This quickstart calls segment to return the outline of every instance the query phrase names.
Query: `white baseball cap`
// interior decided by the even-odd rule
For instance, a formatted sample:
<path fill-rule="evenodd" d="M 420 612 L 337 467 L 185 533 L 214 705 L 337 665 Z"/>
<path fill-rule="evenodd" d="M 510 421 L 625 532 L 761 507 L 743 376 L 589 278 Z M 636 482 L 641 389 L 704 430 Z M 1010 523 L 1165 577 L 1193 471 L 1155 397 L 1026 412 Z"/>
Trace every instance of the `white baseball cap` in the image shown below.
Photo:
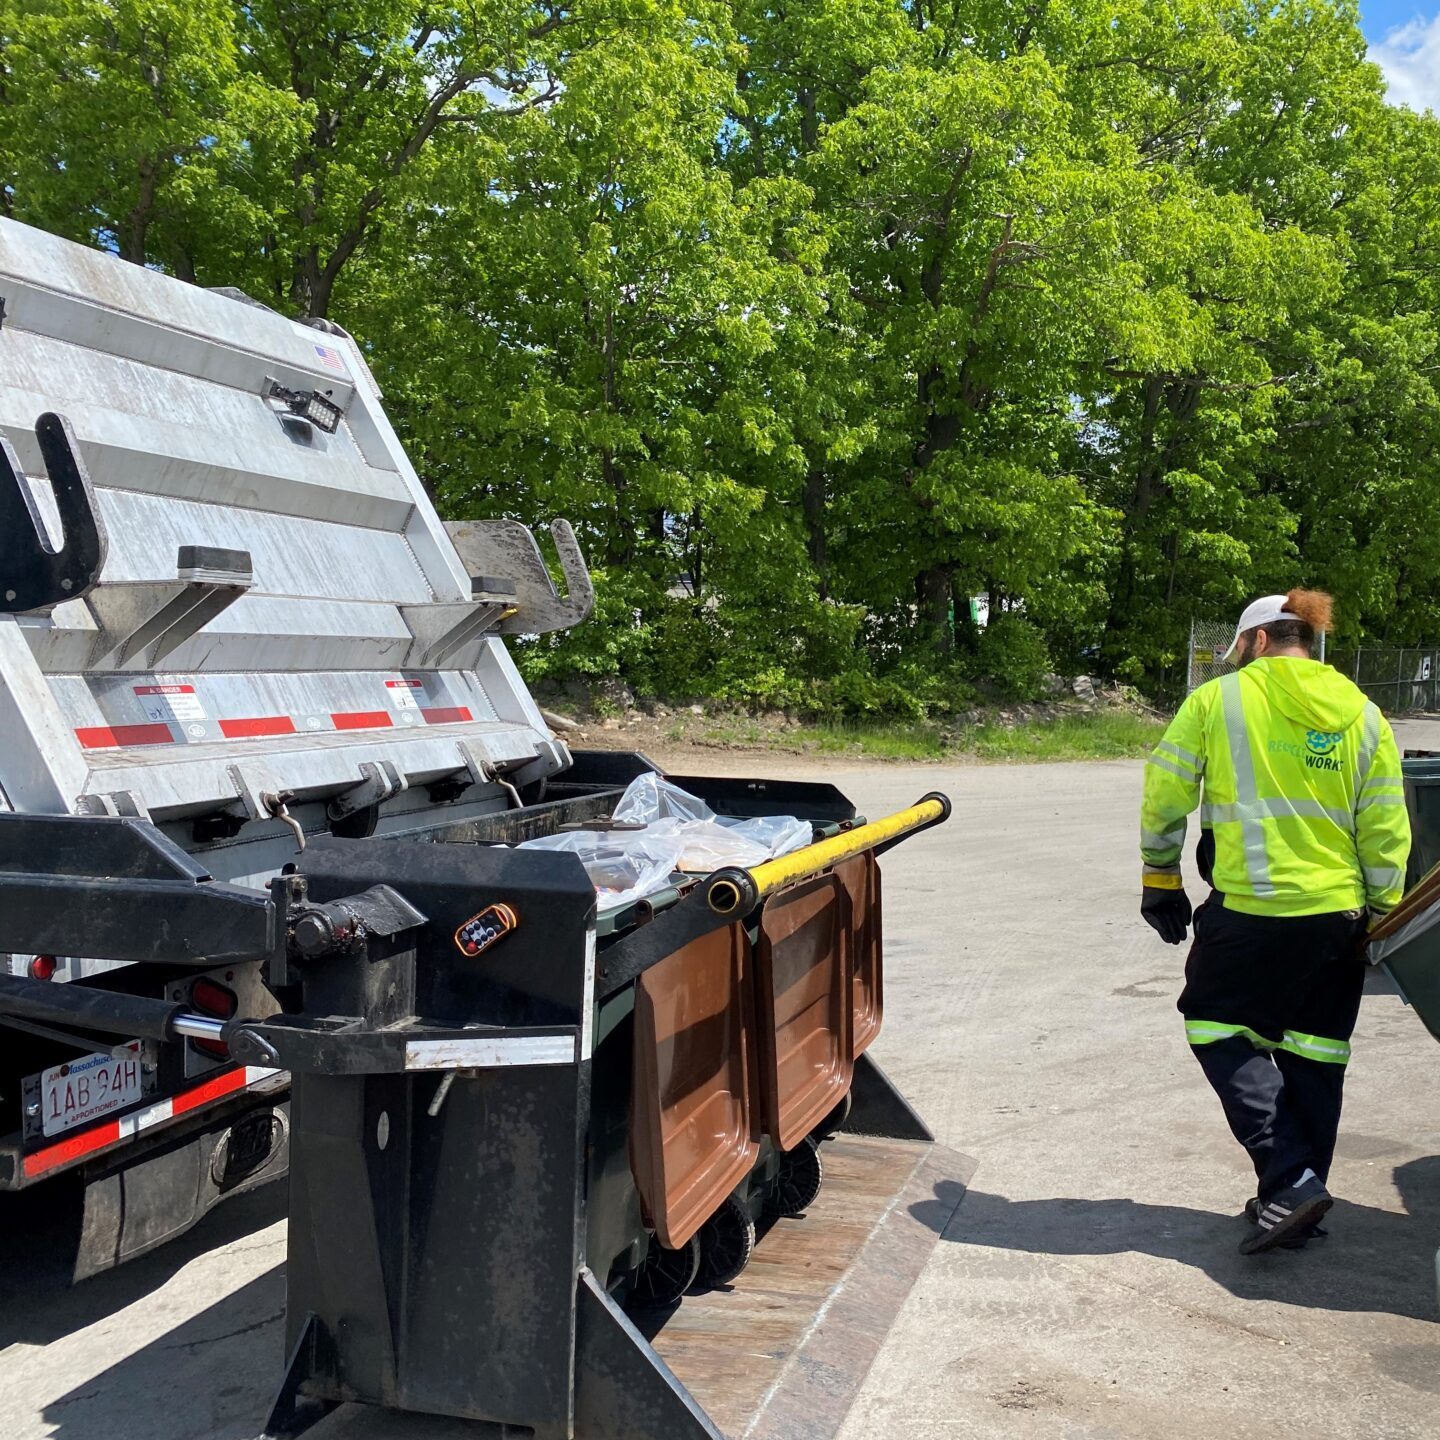
<path fill-rule="evenodd" d="M 1240 618 L 1232 645 L 1223 658 L 1226 663 L 1234 662 L 1240 641 L 1243 634 L 1258 627 L 1284 620 L 1297 620 L 1301 618 L 1286 609 L 1288 599 L 1287 595 L 1272 595 L 1255 600 L 1244 610 Z"/>

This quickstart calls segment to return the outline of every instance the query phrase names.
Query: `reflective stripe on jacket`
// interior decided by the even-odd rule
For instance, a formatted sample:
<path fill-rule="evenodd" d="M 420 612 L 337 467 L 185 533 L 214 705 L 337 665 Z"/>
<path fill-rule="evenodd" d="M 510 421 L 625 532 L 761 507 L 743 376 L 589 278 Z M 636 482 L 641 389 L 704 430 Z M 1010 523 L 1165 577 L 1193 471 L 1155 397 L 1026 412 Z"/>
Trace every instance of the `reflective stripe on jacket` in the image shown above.
<path fill-rule="evenodd" d="M 1195 690 L 1188 698 L 1147 763 L 1142 810 L 1141 855 L 1148 866 L 1167 868 L 1179 865 L 1188 815 L 1200 807 L 1202 824 L 1214 831 L 1216 851 L 1213 882 L 1230 909 L 1261 915 L 1310 915 L 1368 907 L 1384 912 L 1401 899 L 1411 838 L 1398 753 L 1389 723 L 1356 686 L 1329 666 L 1296 657 L 1264 658 Z"/>

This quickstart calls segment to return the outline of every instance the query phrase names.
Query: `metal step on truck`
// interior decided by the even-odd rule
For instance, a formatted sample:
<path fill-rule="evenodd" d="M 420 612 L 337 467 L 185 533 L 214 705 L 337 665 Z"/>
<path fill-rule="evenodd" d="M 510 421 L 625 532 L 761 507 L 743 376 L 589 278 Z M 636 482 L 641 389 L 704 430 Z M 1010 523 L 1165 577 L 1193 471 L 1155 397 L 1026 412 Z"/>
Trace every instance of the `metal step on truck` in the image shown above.
<path fill-rule="evenodd" d="M 0 219 L 0 1193 L 74 1181 L 85 1191 L 76 1278 L 134 1259 L 189 1227 L 221 1198 L 289 1174 L 288 1357 L 266 1433 L 291 1436 L 345 1401 L 465 1417 L 550 1439 L 830 1435 L 962 1191 L 968 1167 L 939 1146 L 871 1059 L 883 1012 L 880 854 L 949 816 L 943 795 L 870 823 L 831 785 L 661 775 L 643 755 L 570 752 L 545 723 L 503 642 L 578 625 L 591 609 L 592 588 L 575 535 L 563 520 L 551 527 L 562 589 L 530 531 L 513 520 L 442 523 L 390 425 L 361 350 L 342 330 L 289 320 L 235 292 L 204 290 Z M 682 797 L 688 820 L 721 844 L 660 846 L 648 887 L 617 899 L 608 868 L 680 822 L 620 819 L 636 786 Z M 786 853 L 726 851 L 748 823 L 790 816 Z"/>

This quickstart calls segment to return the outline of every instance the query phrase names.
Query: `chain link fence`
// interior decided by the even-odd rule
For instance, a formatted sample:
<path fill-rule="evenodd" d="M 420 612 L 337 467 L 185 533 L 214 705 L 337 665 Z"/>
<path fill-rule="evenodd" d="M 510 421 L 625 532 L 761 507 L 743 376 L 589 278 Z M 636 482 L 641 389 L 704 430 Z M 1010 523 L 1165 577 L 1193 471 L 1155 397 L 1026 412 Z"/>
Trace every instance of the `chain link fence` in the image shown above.
<path fill-rule="evenodd" d="M 1223 661 L 1234 639 L 1234 625 L 1221 622 L 1193 621 L 1190 636 L 1187 681 L 1187 694 L 1208 681 L 1216 678 L 1232 668 Z"/>
<path fill-rule="evenodd" d="M 1331 662 L 1355 682 L 1382 710 L 1392 714 L 1440 711 L 1440 647 L 1363 647 L 1357 650 L 1335 653 Z"/>
<path fill-rule="evenodd" d="M 1325 654 L 1323 637 L 1320 657 L 1351 678 L 1385 713 L 1440 712 L 1440 647 L 1390 647 L 1370 646 Z M 1230 669 L 1223 659 L 1234 638 L 1234 626 L 1223 622 L 1193 621 L 1188 654 L 1187 693 Z"/>

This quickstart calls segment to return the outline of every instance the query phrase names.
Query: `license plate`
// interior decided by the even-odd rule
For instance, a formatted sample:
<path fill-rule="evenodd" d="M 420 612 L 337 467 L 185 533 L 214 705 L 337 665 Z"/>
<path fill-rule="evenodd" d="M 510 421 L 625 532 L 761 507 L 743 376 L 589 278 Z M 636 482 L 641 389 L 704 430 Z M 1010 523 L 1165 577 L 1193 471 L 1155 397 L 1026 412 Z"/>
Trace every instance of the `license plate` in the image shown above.
<path fill-rule="evenodd" d="M 143 1098 L 144 1088 L 138 1048 L 117 1058 L 107 1053 L 92 1054 L 43 1071 L 41 1075 L 42 1131 L 48 1137 L 63 1133 L 130 1106 Z"/>

